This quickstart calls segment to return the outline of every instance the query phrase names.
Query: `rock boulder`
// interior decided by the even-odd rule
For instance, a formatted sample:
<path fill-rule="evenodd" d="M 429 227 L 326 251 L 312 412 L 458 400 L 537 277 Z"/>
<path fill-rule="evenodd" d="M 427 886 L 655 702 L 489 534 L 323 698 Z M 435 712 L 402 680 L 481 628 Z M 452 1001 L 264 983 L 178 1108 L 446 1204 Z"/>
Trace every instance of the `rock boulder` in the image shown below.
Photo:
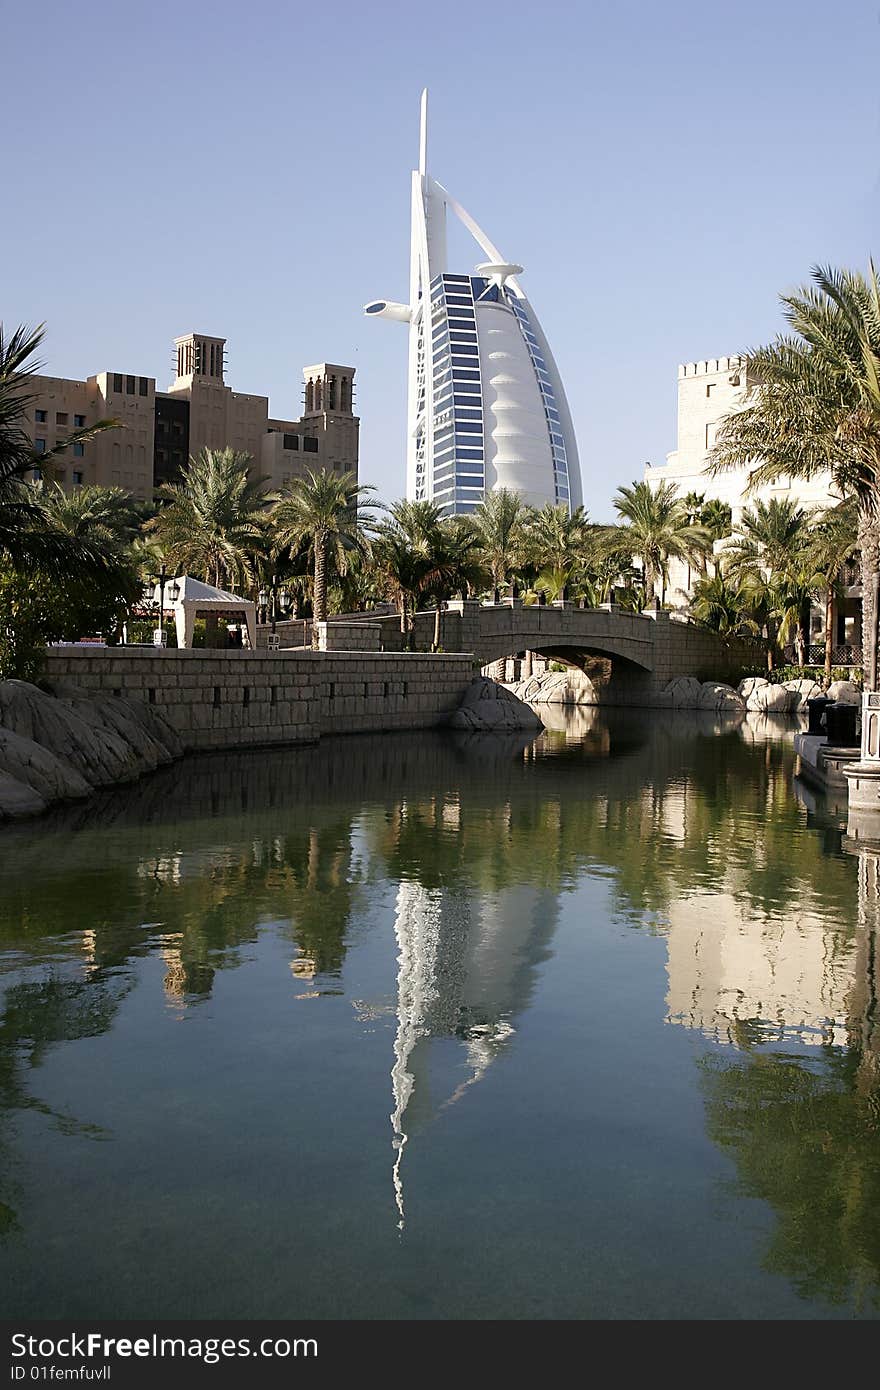
<path fill-rule="evenodd" d="M 854 682 L 846 680 L 832 682 L 827 691 L 828 698 L 834 701 L 861 706 L 862 691 Z"/>
<path fill-rule="evenodd" d="M 506 688 L 487 678 L 481 676 L 472 681 L 465 693 L 460 708 L 454 712 L 449 721 L 450 728 L 488 732 L 497 730 L 506 731 L 514 729 L 531 730 L 537 733 L 543 728 L 542 722 L 534 710 Z"/>

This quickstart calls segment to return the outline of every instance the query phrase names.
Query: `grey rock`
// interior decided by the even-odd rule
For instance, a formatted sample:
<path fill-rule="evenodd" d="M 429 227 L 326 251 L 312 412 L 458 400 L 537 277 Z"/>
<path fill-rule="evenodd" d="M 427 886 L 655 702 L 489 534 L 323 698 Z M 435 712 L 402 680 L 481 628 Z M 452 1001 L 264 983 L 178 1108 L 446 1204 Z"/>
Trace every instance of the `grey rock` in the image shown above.
<path fill-rule="evenodd" d="M 839 702 L 861 706 L 862 691 L 854 682 L 847 680 L 833 682 L 828 688 L 827 693 L 829 699 Z"/>
<path fill-rule="evenodd" d="M 47 809 L 48 803 L 30 785 L 19 780 L 6 772 L 0 771 L 0 821 L 7 819 L 16 819 L 40 814 Z"/>
<path fill-rule="evenodd" d="M 797 710 L 805 707 L 808 700 L 823 694 L 822 687 L 812 678 L 807 677 L 784 682 L 784 688 L 793 695 L 792 709 Z"/>
<path fill-rule="evenodd" d="M 752 690 L 746 701 L 746 707 L 750 712 L 784 714 L 794 707 L 795 695 L 783 685 L 765 683 Z"/>
<path fill-rule="evenodd" d="M 8 729 L 0 728 L 0 772 L 28 785 L 48 803 L 60 800 L 81 798 L 89 795 L 92 788 L 82 775 L 43 746 Z"/>
<path fill-rule="evenodd" d="M 745 710 L 746 703 L 740 694 L 732 687 L 723 683 L 710 681 L 702 683 L 697 708 L 714 712 L 741 712 Z"/>
<path fill-rule="evenodd" d="M 737 692 L 747 701 L 754 692 L 768 685 L 769 681 L 765 678 L 756 676 L 752 676 L 744 678 L 740 681 L 737 687 Z"/>
<path fill-rule="evenodd" d="M 459 709 L 453 713 L 448 724 L 456 729 L 467 729 L 486 732 L 518 729 L 539 731 L 544 727 L 538 715 L 526 704 L 505 687 L 483 676 L 473 680 L 466 691 Z"/>
<path fill-rule="evenodd" d="M 665 688 L 664 695 L 666 701 L 671 708 L 678 709 L 696 709 L 700 707 L 702 684 L 695 677 L 687 676 L 675 677 Z"/>
<path fill-rule="evenodd" d="M 572 706 L 579 705 L 594 705 L 599 702 L 594 684 L 584 672 L 572 669 L 562 672 L 547 672 L 527 679 L 511 687 L 512 693 L 522 700 L 534 704 L 548 704 Z"/>

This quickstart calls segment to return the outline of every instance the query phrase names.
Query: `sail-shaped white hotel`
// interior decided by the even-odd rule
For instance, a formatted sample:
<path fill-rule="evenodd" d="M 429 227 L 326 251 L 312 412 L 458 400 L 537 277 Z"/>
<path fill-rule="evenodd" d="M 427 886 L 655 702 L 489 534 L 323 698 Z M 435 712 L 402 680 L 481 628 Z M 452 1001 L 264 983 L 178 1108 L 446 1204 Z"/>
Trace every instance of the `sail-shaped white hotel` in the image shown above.
<path fill-rule="evenodd" d="M 412 174 L 412 219 L 409 305 L 379 299 L 365 306 L 365 314 L 410 324 L 407 467 L 407 497 L 434 500 L 446 514 L 467 513 L 492 489 L 505 488 L 518 492 L 528 504 L 540 507 L 548 503 L 574 509 L 582 503 L 580 471 L 574 433 L 561 379 L 539 322 L 518 281 L 523 267 L 507 261 L 465 209 L 427 171 L 427 92 L 422 92 L 419 169 Z M 456 215 L 488 258 L 471 274 L 446 271 L 446 208 Z"/>

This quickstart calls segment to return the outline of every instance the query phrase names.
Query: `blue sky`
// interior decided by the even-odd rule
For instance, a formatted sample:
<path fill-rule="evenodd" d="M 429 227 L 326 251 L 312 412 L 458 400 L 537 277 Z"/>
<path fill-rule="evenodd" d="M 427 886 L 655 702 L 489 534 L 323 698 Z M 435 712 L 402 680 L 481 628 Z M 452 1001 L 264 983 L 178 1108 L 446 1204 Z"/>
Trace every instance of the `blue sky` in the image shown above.
<path fill-rule="evenodd" d="M 46 370 L 69 377 L 114 368 L 171 380 L 171 339 L 191 329 L 227 336 L 230 385 L 269 395 L 275 415 L 300 414 L 302 365 L 324 359 L 355 364 L 362 426 L 361 475 L 390 500 L 404 487 L 406 329 L 363 319 L 360 308 L 373 297 L 407 298 L 410 170 L 416 161 L 418 97 L 423 84 L 431 89 L 430 167 L 525 272 L 523 282 L 554 348 L 577 426 L 587 509 L 597 521 L 610 517 L 613 491 L 674 448 L 677 363 L 753 346 L 779 330 L 777 292 L 804 279 L 814 261 L 861 265 L 880 250 L 880 96 L 876 87 L 880 10 L 867 0 L 737 0 L 737 4 L 557 3 L 529 5 L 312 3 L 114 4 L 50 2 L 4 8 L 1 55 L 9 147 L 0 234 L 0 314 L 7 323 L 47 321 Z"/>

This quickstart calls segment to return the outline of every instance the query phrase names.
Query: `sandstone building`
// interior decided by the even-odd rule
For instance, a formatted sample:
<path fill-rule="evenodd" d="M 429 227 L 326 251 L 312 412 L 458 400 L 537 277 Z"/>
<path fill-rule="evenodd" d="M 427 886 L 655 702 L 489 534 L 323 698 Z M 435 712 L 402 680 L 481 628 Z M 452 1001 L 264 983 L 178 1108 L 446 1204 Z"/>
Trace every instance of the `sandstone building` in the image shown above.
<path fill-rule="evenodd" d="M 832 489 L 829 474 L 810 479 L 781 480 L 747 493 L 749 467 L 744 463 L 742 467 L 713 476 L 705 472 L 721 419 L 744 403 L 755 382 L 749 378 L 746 360 L 738 356 L 725 356 L 678 366 L 678 401 L 677 446 L 662 466 L 646 465 L 644 478 L 654 489 L 664 482 L 674 484 L 682 498 L 695 493 L 730 504 L 734 529 L 744 509 L 771 498 L 791 498 L 808 510 L 824 510 L 837 504 L 841 499 Z M 835 603 L 835 646 L 840 648 L 835 659 L 844 664 L 857 657 L 860 644 L 860 590 L 853 572 L 842 599 Z M 664 601 L 677 608 L 687 608 L 700 571 L 680 561 L 671 560 Z M 824 608 L 817 604 L 812 615 L 811 643 L 818 644 L 824 640 Z"/>
<path fill-rule="evenodd" d="M 156 390 L 156 378 L 106 371 L 80 381 L 39 375 L 31 378 L 36 401 L 28 423 L 37 453 L 45 452 L 74 429 L 115 417 L 123 426 L 82 445 L 73 445 L 53 470 L 53 476 L 67 488 L 90 484 L 121 487 L 142 499 L 150 498 L 155 486 L 178 477 L 188 457 L 205 448 L 231 447 L 251 455 L 253 469 L 272 489 L 282 486 L 311 468 L 358 474 L 359 419 L 353 413 L 355 368 L 322 362 L 303 369 L 305 412 L 297 419 L 270 418 L 268 397 L 237 392 L 225 382 L 225 339 L 190 333 L 175 339 L 176 376 L 167 391 Z"/>

